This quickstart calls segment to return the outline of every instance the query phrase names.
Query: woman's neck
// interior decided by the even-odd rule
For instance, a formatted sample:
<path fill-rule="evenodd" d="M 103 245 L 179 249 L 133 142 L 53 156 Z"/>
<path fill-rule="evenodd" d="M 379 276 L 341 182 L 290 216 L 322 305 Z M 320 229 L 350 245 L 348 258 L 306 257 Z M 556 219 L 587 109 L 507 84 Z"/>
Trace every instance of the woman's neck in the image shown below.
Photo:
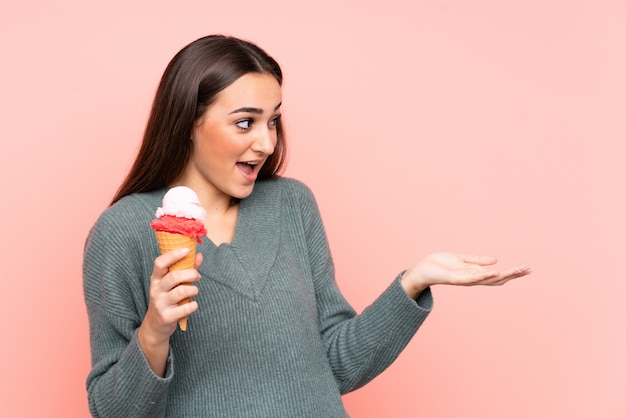
<path fill-rule="evenodd" d="M 221 207 L 217 207 L 213 209 L 206 207 L 207 215 L 204 221 L 204 224 L 207 231 L 207 238 L 209 239 L 217 246 L 224 243 L 231 244 L 234 238 L 239 212 L 239 202 L 232 204 L 225 210 Z"/>

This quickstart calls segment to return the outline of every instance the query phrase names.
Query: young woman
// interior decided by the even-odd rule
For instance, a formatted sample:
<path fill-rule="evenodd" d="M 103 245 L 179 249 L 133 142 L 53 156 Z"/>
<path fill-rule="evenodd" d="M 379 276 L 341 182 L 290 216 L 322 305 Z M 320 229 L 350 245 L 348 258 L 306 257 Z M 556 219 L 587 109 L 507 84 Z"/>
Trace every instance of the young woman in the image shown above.
<path fill-rule="evenodd" d="M 318 209 L 311 191 L 299 181 L 280 177 L 286 151 L 281 119 L 281 69 L 277 63 L 256 45 L 233 37 L 207 36 L 188 45 L 172 59 L 161 80 L 137 159 L 110 206 L 99 218 L 87 238 L 84 260 L 84 293 L 89 316 L 93 367 L 87 379 L 90 409 L 95 417 L 161 417 L 335 417 L 346 416 L 340 395 L 363 386 L 390 365 L 413 336 L 432 308 L 430 286 L 438 284 L 469 285 L 498 285 L 531 272 L 527 265 L 500 271 L 488 269 L 495 258 L 444 253 L 431 254 L 397 276 L 377 299 L 358 316 L 341 294 L 335 282 L 333 264 Z M 195 189 L 206 212 L 207 239 L 199 246 L 195 269 L 168 272 L 168 267 L 186 254 L 179 250 L 160 255 L 150 222 L 167 189 L 180 184 Z M 176 326 L 179 319 L 189 315 L 189 330 L 182 333 Z M 178 307 L 178 301 L 192 296 L 192 302 Z M 191 281 L 195 286 L 178 286 Z"/>

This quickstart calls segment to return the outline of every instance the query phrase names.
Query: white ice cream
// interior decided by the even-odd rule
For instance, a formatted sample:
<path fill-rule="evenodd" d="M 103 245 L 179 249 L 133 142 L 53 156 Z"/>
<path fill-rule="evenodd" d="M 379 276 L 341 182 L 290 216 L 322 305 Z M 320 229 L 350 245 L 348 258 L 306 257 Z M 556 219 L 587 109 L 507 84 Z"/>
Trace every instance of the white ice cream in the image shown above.
<path fill-rule="evenodd" d="M 168 191 L 163 198 L 162 207 L 158 208 L 155 215 L 159 218 L 165 215 L 188 218 L 191 219 L 204 220 L 206 216 L 206 212 L 200 203 L 198 196 L 191 188 L 184 186 L 177 186 Z"/>

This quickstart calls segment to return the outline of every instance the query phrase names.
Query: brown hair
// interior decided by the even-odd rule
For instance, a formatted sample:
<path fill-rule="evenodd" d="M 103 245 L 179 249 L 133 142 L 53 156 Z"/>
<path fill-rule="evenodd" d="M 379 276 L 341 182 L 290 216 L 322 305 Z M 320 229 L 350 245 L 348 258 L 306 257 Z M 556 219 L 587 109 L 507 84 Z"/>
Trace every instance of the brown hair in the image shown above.
<path fill-rule="evenodd" d="M 278 63 L 259 47 L 249 42 L 232 37 L 220 35 L 211 35 L 192 42 L 176 54 L 166 68 L 157 90 L 140 149 L 131 170 L 114 197 L 112 203 L 129 194 L 148 191 L 168 186 L 180 176 L 190 157 L 192 150 L 191 134 L 196 121 L 203 116 L 209 106 L 215 101 L 217 94 L 246 73 L 267 73 L 273 75 L 282 86 L 282 72 Z M 277 127 L 277 142 L 274 153 L 270 156 L 261 169 L 257 179 L 262 180 L 278 176 L 286 161 L 286 149 L 283 126 L 279 119 Z"/>

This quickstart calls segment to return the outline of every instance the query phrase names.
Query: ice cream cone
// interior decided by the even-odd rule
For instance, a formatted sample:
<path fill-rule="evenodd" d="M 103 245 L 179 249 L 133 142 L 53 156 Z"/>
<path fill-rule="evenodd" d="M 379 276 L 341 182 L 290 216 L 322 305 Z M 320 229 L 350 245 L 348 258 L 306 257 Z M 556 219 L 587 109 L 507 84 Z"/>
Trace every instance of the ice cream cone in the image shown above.
<path fill-rule="evenodd" d="M 189 253 L 182 259 L 170 266 L 169 270 L 193 269 L 195 266 L 196 244 L 197 243 L 196 239 L 185 236 L 185 235 L 160 231 L 155 231 L 156 237 L 161 253 L 162 254 L 178 248 L 189 248 Z M 182 331 L 186 331 L 187 325 L 187 317 L 179 319 L 179 325 Z M 179 305 L 191 302 L 189 298 L 185 298 L 179 302 Z"/>

